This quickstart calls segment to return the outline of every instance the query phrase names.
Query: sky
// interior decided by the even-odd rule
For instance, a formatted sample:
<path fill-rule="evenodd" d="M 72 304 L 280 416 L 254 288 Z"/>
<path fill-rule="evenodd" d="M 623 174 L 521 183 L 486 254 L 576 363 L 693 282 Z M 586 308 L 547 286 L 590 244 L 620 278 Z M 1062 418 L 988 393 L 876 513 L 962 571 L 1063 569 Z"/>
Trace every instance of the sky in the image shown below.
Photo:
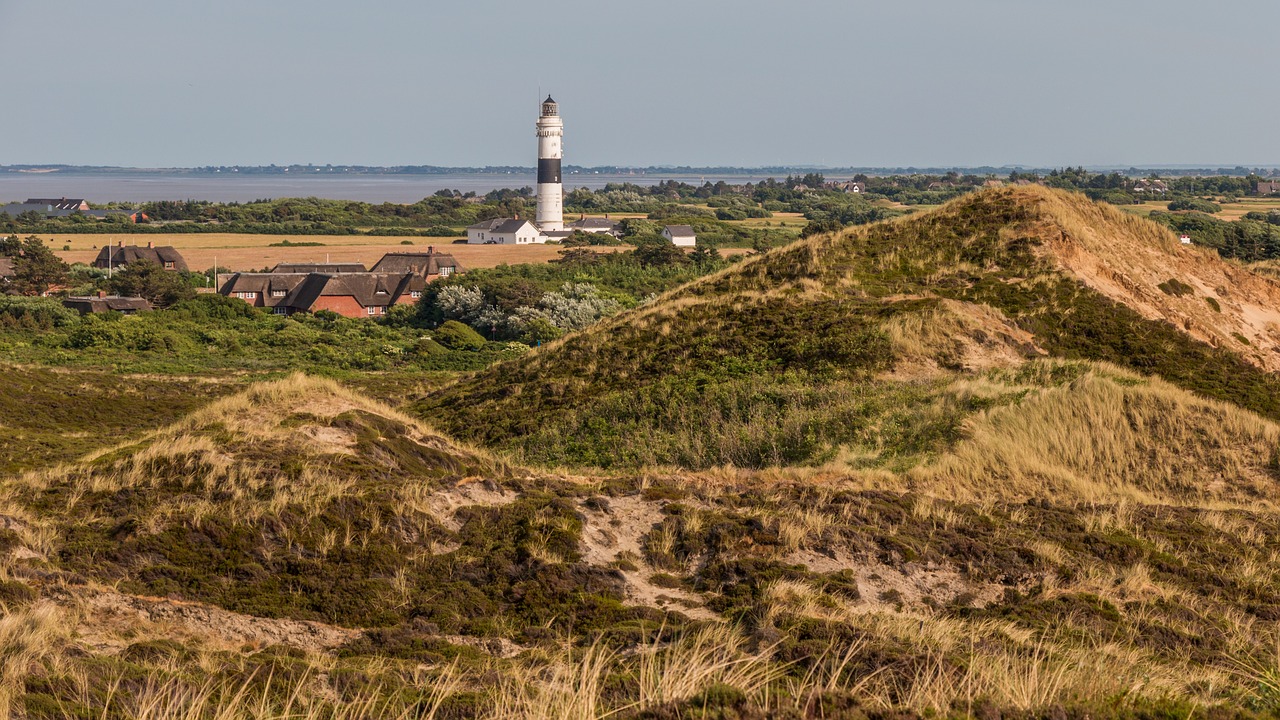
<path fill-rule="evenodd" d="M 1275 0 L 874 0 L 549 0 L 514 2 L 503 0 L 223 0 L 195 3 L 153 0 L 0 0 L 0 53 L 7 89 L 0 114 L 0 164 L 57 164 L 174 167 L 308 163 L 447 166 L 532 165 L 536 158 L 534 127 L 541 95 L 554 94 L 565 122 L 565 163 L 578 165 L 799 166 L 842 167 L 1280 165 L 1280 93 L 1276 92 L 1280 3 Z"/>

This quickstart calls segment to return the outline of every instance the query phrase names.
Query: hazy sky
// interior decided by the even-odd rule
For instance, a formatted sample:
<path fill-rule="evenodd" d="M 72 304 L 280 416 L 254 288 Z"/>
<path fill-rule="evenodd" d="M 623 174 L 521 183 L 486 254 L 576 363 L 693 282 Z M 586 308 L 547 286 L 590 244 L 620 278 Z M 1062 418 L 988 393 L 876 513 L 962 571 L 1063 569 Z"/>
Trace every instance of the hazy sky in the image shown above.
<path fill-rule="evenodd" d="M 0 164 L 64 163 L 151 166 L 292 163 L 343 164 L 532 165 L 537 154 L 533 129 L 540 93 L 553 93 L 566 120 L 566 163 L 586 165 L 726 165 L 813 164 L 833 166 L 1280 164 L 1279 3 L 1275 0 L 876 0 L 639 0 L 456 0 L 224 0 L 190 3 L 173 0 L 0 0 L 0 48 L 7 92 L 0 115 Z"/>

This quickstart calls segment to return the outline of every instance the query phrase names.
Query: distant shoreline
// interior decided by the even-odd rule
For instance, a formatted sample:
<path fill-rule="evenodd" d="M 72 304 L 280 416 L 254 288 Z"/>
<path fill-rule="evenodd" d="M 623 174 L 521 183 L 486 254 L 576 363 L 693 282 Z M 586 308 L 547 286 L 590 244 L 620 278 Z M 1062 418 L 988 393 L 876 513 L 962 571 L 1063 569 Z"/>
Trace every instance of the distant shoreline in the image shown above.
<path fill-rule="evenodd" d="M 157 168 L 37 164 L 0 165 L 0 174 L 129 175 L 185 175 L 208 176 L 226 175 L 333 176 L 381 175 L 398 176 L 479 175 L 508 175 L 533 174 L 534 166 L 454 167 L 425 165 L 401 166 L 325 165 L 212 166 Z M 959 166 L 841 167 L 794 165 L 748 167 L 726 166 L 644 166 L 588 166 L 566 165 L 564 171 L 566 175 L 652 176 L 675 177 L 728 176 L 784 176 L 788 174 L 819 173 L 838 176 L 861 174 L 874 175 L 945 174 L 949 172 L 983 175 L 1006 175 L 1013 171 L 1045 174 L 1065 166 L 1044 167 L 1016 165 L 992 166 Z M 1115 166 L 1082 166 L 1093 172 L 1117 172 L 1128 175 L 1246 175 L 1252 172 L 1267 175 L 1280 173 L 1280 165 L 1227 166 L 1170 164 L 1165 165 Z"/>

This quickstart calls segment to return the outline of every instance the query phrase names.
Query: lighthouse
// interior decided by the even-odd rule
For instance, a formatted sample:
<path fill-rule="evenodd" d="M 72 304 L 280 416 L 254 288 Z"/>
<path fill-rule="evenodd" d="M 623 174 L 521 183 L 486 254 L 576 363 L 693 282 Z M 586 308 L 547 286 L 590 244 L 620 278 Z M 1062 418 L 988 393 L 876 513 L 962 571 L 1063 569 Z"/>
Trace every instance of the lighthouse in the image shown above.
<path fill-rule="evenodd" d="M 537 203 L 535 223 L 541 232 L 563 231 L 563 194 L 561 172 L 563 124 L 558 112 L 558 105 L 549 94 L 541 106 L 541 113 L 536 125 L 536 132 L 538 139 Z"/>

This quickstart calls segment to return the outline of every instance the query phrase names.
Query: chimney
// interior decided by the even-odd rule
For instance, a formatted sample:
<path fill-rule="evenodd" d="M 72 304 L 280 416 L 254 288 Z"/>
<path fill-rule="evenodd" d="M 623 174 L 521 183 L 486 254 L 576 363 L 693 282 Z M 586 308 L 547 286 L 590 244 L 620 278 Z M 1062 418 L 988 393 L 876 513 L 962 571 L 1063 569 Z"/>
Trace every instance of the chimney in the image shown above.
<path fill-rule="evenodd" d="M 97 292 L 97 296 L 100 300 L 101 299 L 106 297 L 106 292 L 102 290 L 98 290 Z"/>
<path fill-rule="evenodd" d="M 147 246 L 147 248 L 152 249 L 153 247 L 153 241 L 148 241 Z"/>
<path fill-rule="evenodd" d="M 123 240 L 119 241 L 118 242 L 118 247 L 123 247 Z"/>
<path fill-rule="evenodd" d="M 428 246 L 427 250 L 427 254 L 428 256 L 434 254 L 434 246 Z"/>

